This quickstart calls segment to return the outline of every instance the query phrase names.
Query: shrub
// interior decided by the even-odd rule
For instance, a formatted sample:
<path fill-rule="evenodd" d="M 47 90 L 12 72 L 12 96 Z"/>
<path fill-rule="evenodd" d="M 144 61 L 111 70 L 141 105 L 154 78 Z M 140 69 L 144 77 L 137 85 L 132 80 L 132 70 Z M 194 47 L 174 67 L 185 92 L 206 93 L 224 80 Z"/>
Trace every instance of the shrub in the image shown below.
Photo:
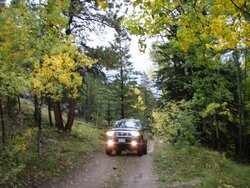
<path fill-rule="evenodd" d="M 189 102 L 184 101 L 176 102 L 170 101 L 172 102 L 167 102 L 164 104 L 164 108 L 155 110 L 152 115 L 153 117 L 153 126 L 155 134 L 159 137 L 159 136 L 173 143 L 180 142 L 186 142 L 190 144 L 194 144 L 198 142 L 199 142 L 199 135 L 196 129 L 196 125 L 197 117 L 196 118 L 195 113 L 192 109 L 192 104 Z"/>

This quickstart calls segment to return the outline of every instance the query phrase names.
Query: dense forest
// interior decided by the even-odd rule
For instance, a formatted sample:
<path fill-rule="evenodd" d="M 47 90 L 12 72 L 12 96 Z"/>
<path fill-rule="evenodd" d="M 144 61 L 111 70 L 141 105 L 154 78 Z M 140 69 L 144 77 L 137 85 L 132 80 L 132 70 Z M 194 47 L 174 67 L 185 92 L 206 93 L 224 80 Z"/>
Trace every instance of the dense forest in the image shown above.
<path fill-rule="evenodd" d="M 132 20 L 127 18 L 126 23 L 132 31 L 141 36 L 143 41 L 147 35 L 157 37 L 157 41 L 153 46 L 151 56 L 158 66 L 158 70 L 155 72 L 156 84 L 162 93 L 159 103 L 159 108 L 152 113 L 155 120 L 156 133 L 166 136 L 173 142 L 183 141 L 193 144 L 198 142 L 203 145 L 225 152 L 230 156 L 237 156 L 240 160 L 249 158 L 249 96 L 249 56 L 250 35 L 249 31 L 250 27 L 250 3 L 247 1 L 235 0 L 217 1 L 160 1 L 154 2 L 146 1 L 136 1 L 132 4 L 136 7 L 139 6 L 141 11 L 135 12 Z"/>
<path fill-rule="evenodd" d="M 0 109 L 1 165 L 20 160 L 15 158 L 27 149 L 27 143 L 32 134 L 36 134 L 37 156 L 43 155 L 43 130 L 48 129 L 55 129 L 63 135 L 70 134 L 75 124 L 75 119 L 93 123 L 95 127 L 102 129 L 111 126 L 113 121 L 122 118 L 137 118 L 150 128 L 153 135 L 172 143 L 187 143 L 191 145 L 202 145 L 224 153 L 229 157 L 242 162 L 250 162 L 250 71 L 249 67 L 250 57 L 249 49 L 250 45 L 250 2 L 246 0 L 159 0 L 155 1 L 147 0 L 139 0 L 123 1 L 109 0 L 105 1 L 99 0 L 13 0 L 9 2 L 0 0 Z M 146 73 L 135 72 L 129 49 L 132 34 L 140 36 L 139 44 L 142 51 L 147 47 L 147 39 L 151 38 L 154 42 L 150 54 L 155 67 L 150 78 Z M 90 34 L 103 37 L 103 32 L 108 29 L 114 33 L 114 41 L 107 41 L 108 45 L 92 47 Z M 159 96 L 154 96 L 153 87 L 159 91 Z M 12 161 L 7 159 L 13 157 Z"/>

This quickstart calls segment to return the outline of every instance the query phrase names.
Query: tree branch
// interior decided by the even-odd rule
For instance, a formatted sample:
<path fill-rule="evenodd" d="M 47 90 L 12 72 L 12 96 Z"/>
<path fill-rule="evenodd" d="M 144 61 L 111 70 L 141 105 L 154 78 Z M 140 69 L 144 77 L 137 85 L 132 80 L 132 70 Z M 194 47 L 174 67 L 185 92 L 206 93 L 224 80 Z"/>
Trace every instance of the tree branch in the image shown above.
<path fill-rule="evenodd" d="M 232 0 L 230 0 L 233 4 L 233 5 L 244 13 L 250 16 L 250 13 L 245 10 L 239 6 Z"/>

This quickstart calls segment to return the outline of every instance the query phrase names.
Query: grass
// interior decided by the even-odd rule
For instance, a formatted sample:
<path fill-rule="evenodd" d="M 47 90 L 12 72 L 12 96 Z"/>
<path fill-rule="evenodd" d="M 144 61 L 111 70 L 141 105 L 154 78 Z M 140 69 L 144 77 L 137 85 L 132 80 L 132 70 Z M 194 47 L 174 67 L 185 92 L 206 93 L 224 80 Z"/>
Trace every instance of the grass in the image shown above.
<path fill-rule="evenodd" d="M 194 146 L 180 145 L 162 144 L 157 147 L 155 155 L 155 161 L 156 167 L 159 177 L 159 181 L 170 186 L 181 187 L 190 187 L 205 188 L 209 187 L 228 188 L 246 188 L 250 187 L 250 167 L 238 164 L 230 160 L 225 158 L 225 156 L 220 154 L 217 152 L 208 150 L 204 148 Z"/>
<path fill-rule="evenodd" d="M 76 121 L 70 134 L 61 133 L 51 128 L 43 129 L 43 150 L 42 155 L 38 156 L 37 151 L 37 128 L 26 128 L 25 132 L 21 135 L 16 137 L 14 143 L 7 147 L 5 151 L 1 151 L 0 166 L 1 167 L 0 174 L 0 186 L 7 187 L 37 187 L 44 182 L 53 178 L 58 177 L 70 171 L 78 166 L 86 163 L 88 159 L 88 154 L 98 151 L 102 148 L 102 131 L 93 127 L 91 124 L 87 124 L 81 121 Z"/>

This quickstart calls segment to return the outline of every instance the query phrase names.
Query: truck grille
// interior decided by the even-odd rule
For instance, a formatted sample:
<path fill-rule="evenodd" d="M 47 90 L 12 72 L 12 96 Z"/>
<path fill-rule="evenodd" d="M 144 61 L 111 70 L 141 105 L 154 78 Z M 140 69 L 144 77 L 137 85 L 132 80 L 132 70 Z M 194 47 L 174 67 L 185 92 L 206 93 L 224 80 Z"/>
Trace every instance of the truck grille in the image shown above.
<path fill-rule="evenodd" d="M 115 135 L 117 137 L 131 137 L 131 133 L 129 132 L 116 132 Z"/>

